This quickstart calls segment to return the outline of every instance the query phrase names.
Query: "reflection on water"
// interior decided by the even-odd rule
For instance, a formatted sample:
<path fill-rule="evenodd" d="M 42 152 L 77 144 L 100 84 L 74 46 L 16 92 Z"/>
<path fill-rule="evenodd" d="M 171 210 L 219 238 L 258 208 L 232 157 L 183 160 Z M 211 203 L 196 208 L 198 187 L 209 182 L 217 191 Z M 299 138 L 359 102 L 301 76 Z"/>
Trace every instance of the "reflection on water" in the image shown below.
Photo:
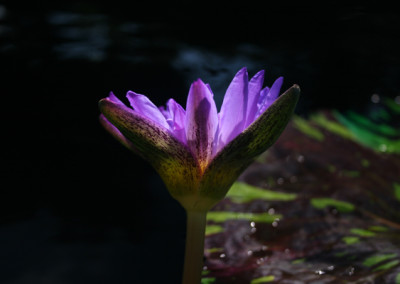
<path fill-rule="evenodd" d="M 243 43 L 231 46 L 229 50 L 214 50 L 209 48 L 188 43 L 179 38 L 168 36 L 170 27 L 159 24 L 147 24 L 127 21 L 113 22 L 106 15 L 98 14 L 82 14 L 58 11 L 49 13 L 47 20 L 53 29 L 54 39 L 52 49 L 59 60 L 69 60 L 80 59 L 94 61 L 117 60 L 123 62 L 129 62 L 133 65 L 138 64 L 166 64 L 172 69 L 179 73 L 184 80 L 189 82 L 197 78 L 208 78 L 207 82 L 211 85 L 214 92 L 217 106 L 221 105 L 225 90 L 232 77 L 232 71 L 238 70 L 245 66 L 252 72 L 268 67 L 266 82 L 271 84 L 276 77 L 284 74 L 284 68 L 278 64 L 276 58 L 280 56 L 277 51 L 249 43 Z"/>
<path fill-rule="evenodd" d="M 5 39 L 0 45 L 0 51 L 6 56 L 24 52 L 32 64 L 45 64 L 49 60 L 64 62 L 79 62 L 80 66 L 89 66 L 93 63 L 107 63 L 120 72 L 134 76 L 144 68 L 170 71 L 183 82 L 191 82 L 199 77 L 208 82 L 213 88 L 218 106 L 234 72 L 244 66 L 248 67 L 250 75 L 261 69 L 266 69 L 266 84 L 270 85 L 279 76 L 285 77 L 284 90 L 294 83 L 299 83 L 308 99 L 300 102 L 298 110 L 302 112 L 322 106 L 333 107 L 353 107 L 356 100 L 358 106 L 364 106 L 367 102 L 367 97 L 378 91 L 383 96 L 393 97 L 398 95 L 398 87 L 395 82 L 399 82 L 396 61 L 400 60 L 390 47 L 387 53 L 377 51 L 385 38 L 375 41 L 370 38 L 369 51 L 365 45 L 359 46 L 359 42 L 349 41 L 343 46 L 327 33 L 319 34 L 320 38 L 316 38 L 314 34 L 300 34 L 295 36 L 279 32 L 278 26 L 266 26 L 252 27 L 252 32 L 248 38 L 242 34 L 245 30 L 237 30 L 238 36 L 244 36 L 244 40 L 238 40 L 229 34 L 235 34 L 234 24 L 231 31 L 228 23 L 219 31 L 217 25 L 210 30 L 194 25 L 189 21 L 156 22 L 152 21 L 135 21 L 134 17 L 122 17 L 96 9 L 96 5 L 88 5 L 85 9 L 75 5 L 67 9 L 59 8 L 20 13 L 16 9 L 10 10 L 4 5 L 0 9 L 0 35 Z M 355 31 L 342 29 L 338 35 L 345 39 Z M 338 17 L 338 24 L 343 25 L 347 21 L 351 21 L 352 17 L 342 18 Z M 390 34 L 384 34 L 380 37 L 386 36 L 390 39 Z M 186 83 L 181 89 L 188 89 Z M 112 83 L 110 77 L 106 83 Z M 357 52 L 358 47 L 364 52 Z"/>
<path fill-rule="evenodd" d="M 107 53 L 106 49 L 110 44 L 109 25 L 107 22 L 107 18 L 105 15 L 95 14 L 84 15 L 70 12 L 52 12 L 47 17 L 49 24 L 53 26 L 55 34 L 55 42 L 53 48 L 54 51 L 61 60 L 74 59 L 85 59 L 93 61 L 101 61 L 106 59 Z"/>

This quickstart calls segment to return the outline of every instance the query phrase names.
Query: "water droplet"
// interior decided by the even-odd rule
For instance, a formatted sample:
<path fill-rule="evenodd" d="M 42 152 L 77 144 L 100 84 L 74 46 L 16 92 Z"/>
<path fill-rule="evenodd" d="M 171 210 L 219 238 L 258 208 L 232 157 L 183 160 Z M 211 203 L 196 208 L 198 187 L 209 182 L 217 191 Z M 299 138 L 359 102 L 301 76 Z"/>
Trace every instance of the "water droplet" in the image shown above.
<path fill-rule="evenodd" d="M 299 155 L 297 158 L 297 160 L 299 163 L 303 163 L 305 159 L 303 155 Z"/>
<path fill-rule="evenodd" d="M 250 224 L 250 225 L 253 229 L 255 226 L 255 222 L 252 221 Z"/>
<path fill-rule="evenodd" d="M 256 263 L 259 265 L 263 263 L 264 262 L 264 258 L 260 258 L 258 259 L 257 259 Z"/>
<path fill-rule="evenodd" d="M 262 245 L 261 249 L 262 251 L 266 251 L 268 248 L 268 246 L 264 245 Z"/>
<path fill-rule="evenodd" d="M 247 252 L 248 256 L 251 256 L 253 253 L 254 252 L 250 250 Z"/>
<path fill-rule="evenodd" d="M 207 266 L 203 266 L 203 270 L 208 270 L 208 267 Z"/>
<path fill-rule="evenodd" d="M 350 276 L 352 276 L 354 274 L 355 270 L 355 268 L 354 267 L 350 267 L 346 269 L 346 273 Z"/>
<path fill-rule="evenodd" d="M 221 258 L 225 258 L 226 256 L 224 253 L 220 254 L 219 258 L 220 257 Z"/>
<path fill-rule="evenodd" d="M 330 266 L 328 266 L 327 269 L 329 271 L 333 271 L 335 267 L 332 265 Z"/>
<path fill-rule="evenodd" d="M 321 275 L 325 274 L 325 271 L 321 270 L 318 270 L 314 272 L 317 273 L 315 274 Z"/>
<path fill-rule="evenodd" d="M 271 215 L 275 214 L 275 209 L 273 208 L 269 208 L 268 210 L 268 214 Z"/>
<path fill-rule="evenodd" d="M 277 227 L 278 226 L 278 222 L 277 221 L 273 221 L 272 224 L 273 227 Z"/>
<path fill-rule="evenodd" d="M 254 227 L 252 228 L 251 229 L 251 233 L 254 233 L 258 230 Z"/>
<path fill-rule="evenodd" d="M 379 103 L 380 99 L 380 96 L 377 94 L 373 94 L 371 97 L 371 101 L 374 103 Z"/>
<path fill-rule="evenodd" d="M 387 145 L 385 144 L 380 144 L 379 146 L 379 150 L 382 152 L 386 152 L 387 150 Z"/>

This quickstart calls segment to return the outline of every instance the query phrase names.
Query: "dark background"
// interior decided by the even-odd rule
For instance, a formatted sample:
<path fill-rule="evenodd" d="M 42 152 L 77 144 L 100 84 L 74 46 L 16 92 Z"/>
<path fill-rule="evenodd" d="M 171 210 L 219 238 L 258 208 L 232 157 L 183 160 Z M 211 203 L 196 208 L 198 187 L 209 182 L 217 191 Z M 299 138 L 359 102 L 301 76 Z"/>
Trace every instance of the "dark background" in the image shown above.
<path fill-rule="evenodd" d="M 266 69 L 266 84 L 270 85 L 278 76 L 285 76 L 283 90 L 296 83 L 301 86 L 302 94 L 296 113 L 303 116 L 322 108 L 353 109 L 362 112 L 368 107 L 372 94 L 393 98 L 400 95 L 400 40 L 399 9 L 380 5 L 353 4 L 344 6 L 325 4 L 320 7 L 302 2 L 295 4 L 265 2 L 264 6 L 248 1 L 239 4 L 218 2 L 186 2 L 138 4 L 132 0 L 129 7 L 119 2 L 62 1 L 27 3 L 16 1 L 0 1 L 0 89 L 1 93 L 3 185 L 0 194 L 0 283 L 180 283 L 185 234 L 185 212 L 168 194 L 160 179 L 149 165 L 123 148 L 102 129 L 98 122 L 97 102 L 112 90 L 122 99 L 128 89 L 146 94 L 159 106 L 172 96 L 183 105 L 191 82 L 199 77 L 210 83 L 219 105 L 232 76 L 243 66 L 247 65 L 250 75 L 261 69 Z"/>

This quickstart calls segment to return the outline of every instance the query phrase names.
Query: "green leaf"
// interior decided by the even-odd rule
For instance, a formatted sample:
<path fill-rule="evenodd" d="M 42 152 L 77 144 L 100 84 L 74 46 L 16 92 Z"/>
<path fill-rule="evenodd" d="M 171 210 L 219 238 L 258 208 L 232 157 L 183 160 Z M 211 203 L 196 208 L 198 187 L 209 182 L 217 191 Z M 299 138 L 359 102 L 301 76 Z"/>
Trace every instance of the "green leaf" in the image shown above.
<path fill-rule="evenodd" d="M 369 230 L 377 232 L 384 232 L 388 231 L 388 228 L 387 227 L 379 226 L 371 226 L 367 229 Z"/>
<path fill-rule="evenodd" d="M 271 215 L 267 213 L 246 213 L 240 212 L 220 211 L 211 211 L 207 213 L 207 221 L 211 221 L 219 223 L 224 222 L 228 220 L 247 220 L 255 222 L 270 223 L 274 222 L 277 219 L 281 219 L 283 215 Z"/>
<path fill-rule="evenodd" d="M 250 284 L 259 284 L 266 283 L 274 281 L 275 277 L 272 275 L 267 275 L 269 276 L 264 276 L 259 278 L 253 279 Z"/>
<path fill-rule="evenodd" d="M 320 142 L 322 142 L 324 139 L 324 135 L 321 131 L 316 128 L 315 128 L 307 121 L 301 118 L 302 117 L 295 116 L 293 120 L 294 126 L 299 130 L 308 136 Z"/>
<path fill-rule="evenodd" d="M 296 199 L 297 194 L 279 192 L 265 189 L 249 185 L 245 183 L 241 182 L 235 182 L 232 186 L 227 195 L 227 197 L 231 198 L 234 202 L 248 202 L 259 199 L 271 201 L 290 201 Z"/>
<path fill-rule="evenodd" d="M 325 115 L 321 113 L 322 114 L 318 114 L 311 116 L 311 120 L 332 133 L 333 133 L 342 137 L 343 138 L 351 140 L 355 140 L 354 134 L 351 133 L 347 128 L 340 124 L 332 120 L 329 120 Z"/>
<path fill-rule="evenodd" d="M 224 228 L 222 226 L 216 225 L 207 225 L 206 228 L 205 234 L 206 236 L 219 233 L 224 231 Z"/>
<path fill-rule="evenodd" d="M 353 211 L 356 207 L 352 204 L 347 202 L 334 199 L 330 198 L 314 198 L 310 200 L 312 207 L 319 209 L 324 209 L 330 206 L 334 207 L 340 212 L 347 213 Z"/>
<path fill-rule="evenodd" d="M 211 249 L 207 249 L 205 250 L 209 253 L 213 253 L 220 252 L 224 251 L 224 248 L 209 248 Z"/>
<path fill-rule="evenodd" d="M 397 200 L 400 201 L 400 184 L 396 183 L 393 184 L 394 190 L 394 194 Z"/>
<path fill-rule="evenodd" d="M 294 260 L 293 259 L 292 264 L 301 264 L 305 262 L 306 260 L 306 258 L 300 258 L 298 259 Z"/>
<path fill-rule="evenodd" d="M 351 245 L 359 242 L 360 241 L 359 237 L 349 236 L 345 237 L 342 238 L 342 239 L 347 245 Z"/>
<path fill-rule="evenodd" d="M 395 279 L 395 284 L 400 284 L 400 273 L 398 273 Z"/>
<path fill-rule="evenodd" d="M 375 233 L 364 229 L 356 228 L 350 229 L 351 233 L 356 234 L 363 237 L 372 237 L 376 235 Z"/>
<path fill-rule="evenodd" d="M 392 261 L 391 261 L 380 266 L 374 269 L 373 271 L 377 271 L 386 270 L 391 268 L 397 266 L 400 262 L 399 260 L 394 260 Z"/>
<path fill-rule="evenodd" d="M 373 266 L 379 263 L 389 259 L 393 258 L 397 256 L 397 254 L 384 254 L 380 255 L 375 255 L 368 258 L 363 262 L 363 265 L 369 267 Z"/>
<path fill-rule="evenodd" d="M 216 280 L 216 278 L 214 277 L 208 277 L 206 278 L 202 278 L 201 280 L 201 284 L 210 284 L 215 282 Z"/>

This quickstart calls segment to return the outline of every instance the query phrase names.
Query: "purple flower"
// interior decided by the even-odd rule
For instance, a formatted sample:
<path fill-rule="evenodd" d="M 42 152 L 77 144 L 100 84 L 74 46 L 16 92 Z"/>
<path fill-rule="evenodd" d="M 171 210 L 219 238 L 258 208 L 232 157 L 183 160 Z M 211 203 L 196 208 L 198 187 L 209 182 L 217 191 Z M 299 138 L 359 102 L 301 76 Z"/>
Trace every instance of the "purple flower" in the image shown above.
<path fill-rule="evenodd" d="M 283 81 L 282 77 L 278 78 L 271 87 L 262 88 L 264 79 L 264 71 L 260 71 L 249 80 L 246 68 L 242 68 L 234 77 L 227 90 L 219 114 L 215 104 L 211 87 L 200 79 L 193 82 L 190 88 L 185 109 L 173 99 L 169 99 L 165 107 L 156 107 L 146 96 L 130 91 L 126 95 L 132 108 L 127 107 L 112 93 L 106 98 L 100 100 L 101 120 L 104 127 L 125 146 L 149 161 L 161 176 L 170 192 L 187 210 L 207 210 L 222 198 L 239 175 L 255 158 L 273 144 L 287 124 L 296 105 L 300 90 L 296 84 L 278 98 Z"/>

